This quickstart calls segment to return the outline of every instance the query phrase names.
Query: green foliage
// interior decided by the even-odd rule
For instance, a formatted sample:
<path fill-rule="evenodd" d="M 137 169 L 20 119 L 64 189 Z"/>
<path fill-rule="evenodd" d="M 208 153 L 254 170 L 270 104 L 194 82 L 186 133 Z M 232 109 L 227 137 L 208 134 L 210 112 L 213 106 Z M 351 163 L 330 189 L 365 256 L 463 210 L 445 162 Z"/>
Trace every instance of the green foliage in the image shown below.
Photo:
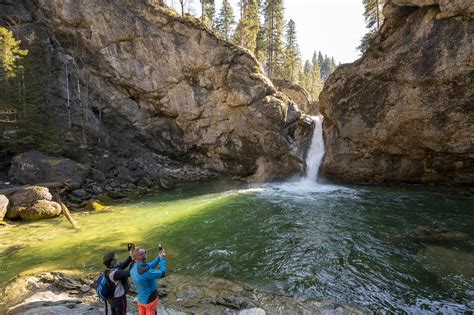
<path fill-rule="evenodd" d="M 259 30 L 256 37 L 256 46 L 254 52 L 255 55 L 258 61 L 262 64 L 263 64 L 266 58 L 266 53 L 265 28 L 261 24 L 259 20 Z"/>
<path fill-rule="evenodd" d="M 325 55 L 321 64 L 320 63 L 321 79 L 322 81 L 326 81 L 330 74 L 335 70 L 337 66 L 333 57 L 330 58 L 326 55 Z"/>
<path fill-rule="evenodd" d="M 287 24 L 286 29 L 284 59 L 282 74 L 282 76 L 286 79 L 296 83 L 299 79 L 299 74 L 301 70 L 301 65 L 299 49 L 297 42 L 296 33 L 296 26 L 294 21 L 290 19 Z"/>
<path fill-rule="evenodd" d="M 39 149 L 49 154 L 60 155 L 68 149 L 63 136 L 54 126 L 53 122 L 49 120 L 46 111 L 48 107 L 40 91 L 45 88 L 44 84 L 53 74 L 48 67 L 48 53 L 47 48 L 43 47 L 37 33 L 31 32 L 28 46 L 29 54 L 18 60 L 17 75 L 6 80 L 0 80 L 0 111 L 13 113 L 0 118 L 3 122 L 0 126 L 0 159 L 5 159 L 21 152 L 32 149 Z"/>
<path fill-rule="evenodd" d="M 201 22 L 206 25 L 210 27 L 212 27 L 214 23 L 215 9 L 215 0 L 200 0 L 201 4 Z"/>
<path fill-rule="evenodd" d="M 315 100 L 319 100 L 319 95 L 322 90 L 323 86 L 323 81 L 321 78 L 321 70 L 319 65 L 318 56 L 316 52 L 317 51 L 315 51 L 312 58 L 311 64 L 312 68 L 311 77 L 311 85 L 308 89 L 308 92 L 313 96 L 311 97 Z"/>
<path fill-rule="evenodd" d="M 282 66 L 284 57 L 283 42 L 283 34 L 285 22 L 284 21 L 284 13 L 283 0 L 265 0 L 263 7 L 265 38 L 267 54 L 266 55 L 266 70 L 269 77 L 281 77 L 282 71 Z"/>
<path fill-rule="evenodd" d="M 16 71 L 22 67 L 17 64 L 20 59 L 28 54 L 28 50 L 24 50 L 20 49 L 20 45 L 21 41 L 14 38 L 12 32 L 4 27 L 0 27 L 0 62 L 4 72 L 7 78 L 14 77 L 16 76 Z"/>
<path fill-rule="evenodd" d="M 259 11 L 259 0 L 240 0 L 239 5 L 241 13 L 241 18 L 238 24 L 235 32 L 233 37 L 233 41 L 237 44 L 250 50 L 251 51 L 255 51 L 257 46 L 257 37 L 260 30 Z"/>
<path fill-rule="evenodd" d="M 377 32 L 381 26 L 383 22 L 384 18 L 382 10 L 385 0 L 363 0 L 364 8 L 364 17 L 366 22 L 366 26 L 369 30 L 367 34 L 365 34 L 361 40 L 361 45 L 357 48 L 363 53 L 369 48 L 373 41 Z"/>
<path fill-rule="evenodd" d="M 222 6 L 216 20 L 216 31 L 222 38 L 226 40 L 230 40 L 232 34 L 232 30 L 235 23 L 234 15 L 232 7 L 228 0 L 223 0 Z"/>

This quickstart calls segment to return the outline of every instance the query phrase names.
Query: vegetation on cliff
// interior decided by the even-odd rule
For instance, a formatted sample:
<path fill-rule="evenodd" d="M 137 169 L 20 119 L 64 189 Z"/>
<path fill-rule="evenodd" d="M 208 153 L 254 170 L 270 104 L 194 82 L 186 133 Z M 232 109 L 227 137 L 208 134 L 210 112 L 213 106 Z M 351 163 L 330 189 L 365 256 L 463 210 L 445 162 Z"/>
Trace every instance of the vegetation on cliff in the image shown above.
<path fill-rule="evenodd" d="M 323 54 L 319 51 L 314 51 L 314 57 L 310 60 L 302 60 L 296 37 L 297 30 L 295 20 L 284 21 L 284 0 L 239 0 L 238 4 L 239 14 L 239 20 L 235 21 L 235 13 L 229 0 L 223 0 L 220 11 L 216 13 L 214 0 L 201 0 L 201 21 L 215 31 L 219 36 L 251 51 L 263 66 L 267 75 L 272 79 L 287 80 L 304 88 L 309 92 L 313 100 L 318 100 L 324 82 L 336 68 L 337 64 L 334 58 Z M 196 14 L 191 2 L 185 0 L 180 7 L 183 13 Z M 173 1 L 163 1 L 161 5 L 173 8 Z"/>

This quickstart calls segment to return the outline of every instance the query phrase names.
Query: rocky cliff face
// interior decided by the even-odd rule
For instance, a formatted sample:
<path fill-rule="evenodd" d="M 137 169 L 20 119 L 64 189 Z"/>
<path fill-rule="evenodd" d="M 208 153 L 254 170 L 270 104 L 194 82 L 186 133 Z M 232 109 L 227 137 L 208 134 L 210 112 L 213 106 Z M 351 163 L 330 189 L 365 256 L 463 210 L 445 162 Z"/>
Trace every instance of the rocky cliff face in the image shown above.
<path fill-rule="evenodd" d="M 384 9 L 386 20 L 370 50 L 354 63 L 340 66 L 328 80 L 320 97 L 322 112 L 324 116 L 324 131 L 326 154 L 322 167 L 323 174 L 330 178 L 348 181 L 378 181 L 474 183 L 474 66 L 473 45 L 474 23 L 473 19 L 474 5 L 473 1 L 413 0 L 392 0 L 387 3 Z"/>
<path fill-rule="evenodd" d="M 43 109 L 48 117 L 73 145 L 81 148 L 69 154 L 73 159 L 104 173 L 105 178 L 114 177 L 123 182 L 136 183 L 144 178 L 146 185 L 160 178 L 177 176 L 184 164 L 189 168 L 180 173 L 181 177 L 193 179 L 219 175 L 248 176 L 257 172 L 259 161 L 275 165 L 276 174 L 266 174 L 265 179 L 286 176 L 302 170 L 304 166 L 297 149 L 298 143 L 288 138 L 287 126 L 296 122 L 288 120 L 288 104 L 276 91 L 253 56 L 236 46 L 221 40 L 191 18 L 183 19 L 162 8 L 150 4 L 145 0 L 93 0 L 81 1 L 45 0 L 0 0 L 0 16 L 16 22 L 17 30 L 25 44 L 33 41 L 40 42 L 44 57 L 42 61 L 52 75 L 45 79 L 44 97 L 46 101 Z M 301 122 L 299 134 L 311 134 L 311 126 Z"/>
<path fill-rule="evenodd" d="M 313 100 L 310 94 L 302 87 L 292 82 L 287 80 L 277 79 L 272 79 L 272 81 L 277 90 L 285 94 L 293 103 L 297 104 L 299 108 L 306 113 L 311 115 L 315 115 L 319 114 L 319 106 L 318 102 Z"/>

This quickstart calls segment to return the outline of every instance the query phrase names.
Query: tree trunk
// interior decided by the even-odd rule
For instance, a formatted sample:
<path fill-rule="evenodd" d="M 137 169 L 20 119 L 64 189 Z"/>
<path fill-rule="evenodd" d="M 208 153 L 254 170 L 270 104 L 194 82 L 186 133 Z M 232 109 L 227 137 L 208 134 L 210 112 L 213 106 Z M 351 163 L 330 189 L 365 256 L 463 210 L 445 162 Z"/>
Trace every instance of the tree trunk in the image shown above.
<path fill-rule="evenodd" d="M 74 220 L 71 215 L 68 208 L 67 207 L 62 201 L 58 192 L 54 190 L 53 195 L 53 200 L 54 200 L 61 206 L 62 212 L 62 213 L 75 229 L 79 229 L 79 227 Z"/>

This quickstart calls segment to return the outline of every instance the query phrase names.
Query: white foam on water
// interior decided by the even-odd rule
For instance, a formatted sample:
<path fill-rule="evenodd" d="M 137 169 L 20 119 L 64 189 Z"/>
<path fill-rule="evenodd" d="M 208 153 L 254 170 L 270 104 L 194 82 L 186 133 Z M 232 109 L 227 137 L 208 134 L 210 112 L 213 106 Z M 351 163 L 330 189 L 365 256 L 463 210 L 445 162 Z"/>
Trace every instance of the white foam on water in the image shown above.
<path fill-rule="evenodd" d="M 260 186 L 265 189 L 262 194 L 267 196 L 272 199 L 314 199 L 318 197 L 336 192 L 336 195 L 354 195 L 358 191 L 343 186 L 331 184 L 322 184 L 317 182 L 319 169 L 321 162 L 325 152 L 322 127 L 323 117 L 321 116 L 313 116 L 312 118 L 315 124 L 311 143 L 306 160 L 306 176 L 296 180 L 281 183 L 264 184 Z"/>

